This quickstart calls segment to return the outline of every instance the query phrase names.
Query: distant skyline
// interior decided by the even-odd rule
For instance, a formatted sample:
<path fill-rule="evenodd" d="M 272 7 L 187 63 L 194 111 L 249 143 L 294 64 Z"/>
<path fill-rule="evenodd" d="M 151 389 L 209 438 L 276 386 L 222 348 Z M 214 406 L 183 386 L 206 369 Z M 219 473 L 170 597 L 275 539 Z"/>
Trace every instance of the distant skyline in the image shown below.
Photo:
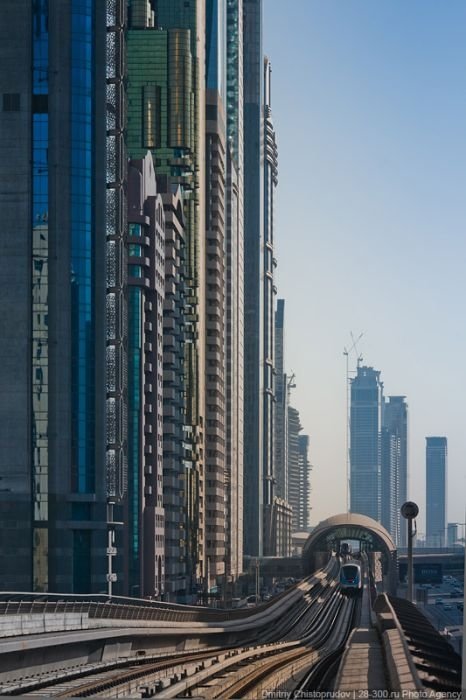
<path fill-rule="evenodd" d="M 346 0 L 292 0 L 285 8 L 280 0 L 264 0 L 264 48 L 271 61 L 273 72 L 272 106 L 280 156 L 276 236 L 278 294 L 286 300 L 286 369 L 297 375 L 290 403 L 299 409 L 304 430 L 310 437 L 312 524 L 346 509 L 346 465 L 345 442 L 346 400 L 344 347 L 351 346 L 350 333 L 365 333 L 358 346 L 365 364 L 381 371 L 385 395 L 406 395 L 409 408 L 409 498 L 420 504 L 418 531 L 425 534 L 425 437 L 443 435 L 449 439 L 448 522 L 464 522 L 466 485 L 466 437 L 463 395 L 466 387 L 465 261 L 466 257 L 466 2 L 459 0 L 440 3 L 436 0 Z M 356 355 L 349 360 L 355 370 Z"/>

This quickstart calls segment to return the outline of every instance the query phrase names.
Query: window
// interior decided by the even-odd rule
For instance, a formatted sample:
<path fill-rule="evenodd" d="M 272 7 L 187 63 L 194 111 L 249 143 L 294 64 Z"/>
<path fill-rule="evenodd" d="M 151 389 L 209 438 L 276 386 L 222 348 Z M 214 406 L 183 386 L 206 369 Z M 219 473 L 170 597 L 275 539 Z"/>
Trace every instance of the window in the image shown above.
<path fill-rule="evenodd" d="M 20 111 L 20 94 L 16 93 L 3 93 L 3 111 Z"/>

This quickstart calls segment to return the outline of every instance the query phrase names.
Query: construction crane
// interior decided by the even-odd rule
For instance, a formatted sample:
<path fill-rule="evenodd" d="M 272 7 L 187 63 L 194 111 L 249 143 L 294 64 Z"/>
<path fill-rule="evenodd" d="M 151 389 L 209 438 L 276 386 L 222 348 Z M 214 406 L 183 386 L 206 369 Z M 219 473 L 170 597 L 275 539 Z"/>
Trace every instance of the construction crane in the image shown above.
<path fill-rule="evenodd" d="M 363 332 L 360 333 L 356 340 L 354 337 L 353 332 L 350 332 L 351 343 L 352 343 L 349 349 L 345 347 L 342 354 L 346 357 L 346 506 L 347 512 L 349 512 L 350 504 L 350 448 L 349 444 L 350 422 L 350 384 L 349 355 L 354 351 L 356 354 L 356 372 L 363 360 L 362 354 L 359 354 L 357 345 L 363 336 Z"/>

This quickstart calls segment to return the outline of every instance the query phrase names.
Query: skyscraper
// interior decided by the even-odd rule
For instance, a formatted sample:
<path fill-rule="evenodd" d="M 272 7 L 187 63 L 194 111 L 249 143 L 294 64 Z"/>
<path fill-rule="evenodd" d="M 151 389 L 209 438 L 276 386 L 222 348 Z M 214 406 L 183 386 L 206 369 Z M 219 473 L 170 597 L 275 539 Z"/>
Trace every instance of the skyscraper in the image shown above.
<path fill-rule="evenodd" d="M 350 411 L 350 511 L 368 516 L 378 521 L 381 521 L 381 442 L 383 391 L 383 385 L 380 380 L 380 371 L 376 371 L 372 367 L 358 366 L 356 377 L 351 380 Z"/>
<path fill-rule="evenodd" d="M 244 51 L 243 75 L 244 95 L 244 315 L 244 332 L 246 340 L 244 352 L 244 553 L 253 556 L 261 555 L 263 551 L 264 505 L 264 482 L 265 478 L 264 465 L 264 383 L 263 330 L 264 326 L 263 289 L 263 180 L 264 176 L 262 152 L 263 116 L 263 60 L 262 37 L 262 0 L 243 0 L 243 23 Z"/>
<path fill-rule="evenodd" d="M 243 103 L 243 23 L 242 0 L 227 0 L 227 108 L 226 112 L 227 126 L 227 191 L 225 263 L 226 268 L 225 369 L 226 396 L 225 415 L 226 443 L 225 497 L 226 521 L 226 579 L 236 579 L 242 571 L 243 563 L 243 462 L 244 379 L 244 202 Z"/>
<path fill-rule="evenodd" d="M 272 519 L 274 472 L 274 296 L 276 289 L 273 282 L 273 270 L 276 264 L 273 254 L 274 230 L 274 192 L 277 182 L 277 149 L 271 114 L 271 63 L 262 55 L 262 0 L 245 0 L 243 4 L 244 14 L 244 124 L 245 210 L 244 229 L 245 253 L 245 336 L 248 340 L 245 349 L 245 442 L 244 465 L 245 503 L 245 554 L 256 555 L 272 551 Z"/>
<path fill-rule="evenodd" d="M 114 128 L 109 142 L 106 108 L 106 74 L 110 75 L 114 92 L 120 89 L 124 58 L 122 43 L 113 64 L 111 50 L 124 25 L 124 2 L 115 2 L 107 15 L 105 4 L 90 0 L 71 0 L 67 3 L 8 0 L 2 4 L 0 56 L 3 68 L 0 79 L 3 102 L 0 117 L 3 159 L 0 168 L 3 223 L 15 236 L 2 236 L 0 262 L 2 284 L 0 354 L 1 411 L 0 432 L 0 547 L 1 587 L 11 590 L 99 591 L 106 588 L 106 496 L 116 501 L 125 493 L 124 411 L 120 402 L 115 425 L 106 402 L 106 344 L 106 315 L 124 317 L 121 292 L 125 270 L 106 265 L 111 249 L 121 248 L 124 229 L 123 170 L 120 143 L 121 114 L 118 102 L 113 110 Z M 112 278 L 107 283 L 117 297 L 113 307 L 107 295 L 106 268 Z M 108 338 L 109 347 L 118 345 L 120 328 L 114 327 L 115 334 Z M 115 29 L 107 34 L 107 23 Z"/>
<path fill-rule="evenodd" d="M 404 396 L 389 396 L 383 405 L 383 412 L 381 486 L 382 503 L 381 510 L 381 523 L 390 533 L 396 545 L 406 546 L 406 524 L 400 513 L 401 506 L 407 501 L 408 458 L 408 408 Z"/>
<path fill-rule="evenodd" d="M 185 3 L 178 0 L 157 0 L 155 16 L 145 0 L 134 0 L 131 6 L 130 27 L 127 37 L 128 57 L 128 151 L 131 157 L 144 158 L 147 148 L 152 151 L 157 175 L 170 176 L 173 184 L 182 186 L 186 259 L 184 285 L 184 381 L 185 403 L 184 444 L 189 446 L 183 455 L 186 531 L 186 560 L 189 594 L 206 574 L 205 523 L 205 345 L 205 206 L 205 101 L 204 62 L 205 4 L 200 0 Z"/>
<path fill-rule="evenodd" d="M 159 176 L 157 180 L 157 188 L 162 197 L 165 215 L 165 288 L 163 346 L 163 389 L 164 395 L 163 426 L 163 488 L 165 519 L 165 596 L 170 600 L 186 601 L 193 575 L 190 569 L 192 561 L 187 550 L 188 539 L 187 530 L 189 523 L 186 511 L 187 499 L 185 493 L 185 469 L 190 468 L 191 446 L 184 439 L 186 378 L 184 372 L 184 323 L 183 314 L 185 293 L 184 272 L 186 264 L 185 225 L 181 185 L 174 185 L 167 176 Z"/>
<path fill-rule="evenodd" d="M 289 391 L 287 385 L 287 376 L 284 370 L 284 321 L 285 299 L 278 299 L 275 315 L 275 398 L 276 402 L 274 415 L 275 427 L 274 432 L 275 436 L 274 445 L 275 491 L 277 497 L 288 500 L 288 458 L 287 451 L 288 405 Z"/>
<path fill-rule="evenodd" d="M 447 437 L 426 437 L 426 537 L 427 545 L 433 547 L 445 547 L 447 519 Z"/>
<path fill-rule="evenodd" d="M 300 455 L 299 434 L 302 429 L 300 421 L 299 411 L 292 406 L 288 406 L 288 429 L 287 433 L 288 443 L 287 449 L 288 459 L 288 500 L 292 510 L 291 531 L 296 532 L 302 530 L 302 515 L 301 500 L 302 496 L 301 492 L 302 484 L 300 465 Z"/>
<path fill-rule="evenodd" d="M 225 572 L 225 540 L 227 523 L 225 516 L 225 471 L 226 467 L 225 432 L 225 292 L 226 288 L 225 269 L 226 170 L 226 11 L 225 0 L 206 0 L 206 128 L 205 268 L 206 274 L 205 297 L 206 318 L 205 357 L 206 396 L 205 455 L 205 519 L 208 584 L 222 583 Z"/>
<path fill-rule="evenodd" d="M 298 518 L 298 530 L 303 531 L 308 529 L 310 525 L 310 515 L 311 507 L 310 503 L 311 485 L 310 475 L 311 469 L 311 465 L 309 461 L 309 435 L 299 435 L 298 440 L 298 448 L 299 456 L 298 460 L 299 474 L 299 495 Z"/>
<path fill-rule="evenodd" d="M 128 498 L 125 521 L 127 564 L 125 575 L 128 593 L 141 596 L 153 596 L 164 592 L 164 559 L 165 531 L 163 495 L 163 314 L 165 283 L 165 222 L 162 199 L 157 192 L 156 179 L 152 157 L 149 151 L 145 158 L 130 160 L 128 172 L 128 435 Z"/>

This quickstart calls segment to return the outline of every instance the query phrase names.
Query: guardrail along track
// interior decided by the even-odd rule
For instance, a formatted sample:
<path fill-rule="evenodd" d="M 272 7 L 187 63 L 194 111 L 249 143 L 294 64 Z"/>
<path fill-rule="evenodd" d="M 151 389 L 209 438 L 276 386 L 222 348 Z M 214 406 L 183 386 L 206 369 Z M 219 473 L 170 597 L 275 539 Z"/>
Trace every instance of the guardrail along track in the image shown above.
<path fill-rule="evenodd" d="M 455 652 L 453 648 L 437 631 L 415 605 L 403 599 L 388 595 L 387 597 L 401 626 L 420 679 L 425 688 L 439 692 L 452 693 L 461 692 L 461 657 Z"/>
<path fill-rule="evenodd" d="M 223 663 L 233 666 L 238 663 L 236 656 L 246 653 L 257 663 L 258 659 L 270 656 L 280 654 L 280 666 L 300 656 L 310 654 L 309 647 L 297 649 L 296 630 L 303 639 L 307 635 L 309 645 L 311 630 L 319 629 L 319 625 L 328 628 L 329 615 L 336 614 L 340 604 L 337 596 L 333 596 L 335 585 L 333 579 L 336 567 L 331 563 L 322 574 L 327 577 L 327 585 L 323 585 L 315 576 L 309 579 L 307 588 L 302 586 L 303 596 L 281 622 L 260 633 L 255 633 L 254 646 L 246 650 L 233 646 L 223 649 L 211 649 L 159 658 L 130 659 L 113 664 L 110 669 L 84 667 L 55 678 L 31 679 L 0 691 L 4 695 L 23 695 L 47 690 L 47 697 L 88 697 L 103 693 L 109 693 L 115 696 L 118 688 L 133 692 L 139 689 L 143 682 L 152 686 L 146 693 L 160 692 L 159 697 L 168 697 L 171 689 L 162 689 L 162 685 L 173 684 L 173 688 L 189 672 L 195 676 L 203 671 L 205 677 L 214 677 L 216 668 L 205 668 L 218 665 L 220 657 Z M 245 611 L 228 611 L 234 613 L 247 612 L 246 618 L 259 613 L 271 605 L 269 604 Z M 283 642 L 277 646 L 276 641 L 285 637 L 291 641 Z M 90 680 L 83 683 L 85 676 Z"/>

